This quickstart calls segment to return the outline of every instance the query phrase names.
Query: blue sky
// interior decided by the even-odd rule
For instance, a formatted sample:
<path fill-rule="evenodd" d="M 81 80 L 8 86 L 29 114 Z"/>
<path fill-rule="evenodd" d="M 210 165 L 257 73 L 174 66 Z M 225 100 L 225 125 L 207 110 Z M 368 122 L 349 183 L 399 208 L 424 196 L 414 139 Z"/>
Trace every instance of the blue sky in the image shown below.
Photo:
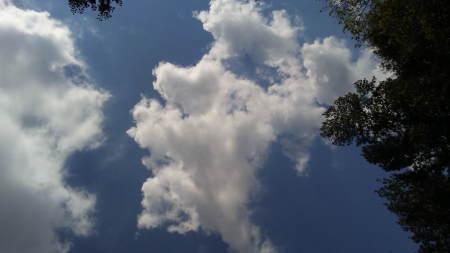
<path fill-rule="evenodd" d="M 374 190 L 381 186 L 375 179 L 387 176 L 382 170 L 365 162 L 356 147 L 332 147 L 318 135 L 323 110 L 338 97 L 352 90 L 352 83 L 360 78 L 376 76 L 381 79 L 389 75 L 380 71 L 370 52 L 356 50 L 335 21 L 322 12 L 323 3 L 310 0 L 292 0 L 244 2 L 234 0 L 150 1 L 126 2 L 114 11 L 112 18 L 99 22 L 94 12 L 72 15 L 65 1 L 0 0 L 0 121 L 2 125 L 0 138 L 0 252 L 234 252 L 239 253 L 312 252 L 413 252 L 418 249 L 396 223 L 396 217 L 387 210 Z"/>

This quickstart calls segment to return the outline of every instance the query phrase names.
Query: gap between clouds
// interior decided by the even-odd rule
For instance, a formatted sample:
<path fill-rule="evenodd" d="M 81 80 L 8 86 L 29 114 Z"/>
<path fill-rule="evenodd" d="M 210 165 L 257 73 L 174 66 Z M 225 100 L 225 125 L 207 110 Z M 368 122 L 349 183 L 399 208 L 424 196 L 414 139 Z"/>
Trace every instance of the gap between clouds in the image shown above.
<path fill-rule="evenodd" d="M 298 173 L 304 173 L 309 159 L 308 149 L 316 135 L 323 119 L 321 115 L 325 110 L 320 104 L 331 104 L 335 98 L 353 90 L 353 82 L 362 77 L 382 76 L 370 58 L 371 52 L 362 52 L 356 62 L 351 62 L 351 53 L 343 41 L 330 37 L 301 45 L 298 41 L 303 31 L 303 26 L 293 24 L 286 11 L 273 11 L 268 19 L 261 14 L 262 5 L 231 0 L 215 0 L 210 2 L 210 10 L 194 13 L 195 18 L 201 21 L 205 30 L 213 35 L 214 41 L 209 52 L 194 66 L 177 66 L 163 61 L 152 71 L 155 77 L 154 88 L 165 101 L 165 106 L 152 98 L 144 98 L 131 110 L 137 125 L 127 132 L 143 148 L 149 149 L 151 155 L 143 159 L 143 164 L 155 174 L 143 184 L 143 210 L 138 219 L 138 227 L 143 228 L 166 226 L 169 232 L 185 233 L 189 231 L 219 233 L 230 247 L 230 251 L 239 253 L 278 252 L 271 242 L 250 219 L 252 212 L 247 206 L 262 187 L 255 176 L 265 160 L 269 146 L 274 141 L 281 140 L 284 154 L 295 162 Z M 267 89 L 262 88 L 256 81 L 233 73 L 227 66 L 229 60 L 250 56 L 259 78 L 271 84 Z"/>
<path fill-rule="evenodd" d="M 103 141 L 101 126 L 103 118 L 101 110 L 104 103 L 110 96 L 107 92 L 97 89 L 89 83 L 85 71 L 86 65 L 77 58 L 77 52 L 69 29 L 61 23 L 51 18 L 48 13 L 17 9 L 10 1 L 0 0 L 0 121 L 2 127 L 0 133 L 0 239 L 0 252 L 16 253 L 29 252 L 67 252 L 70 248 L 70 241 L 60 241 L 58 230 L 65 229 L 78 236 L 87 236 L 93 232 L 93 221 L 92 214 L 95 209 L 96 196 L 82 189 L 69 187 L 65 182 L 66 172 L 64 164 L 68 156 L 79 150 L 97 148 Z"/>

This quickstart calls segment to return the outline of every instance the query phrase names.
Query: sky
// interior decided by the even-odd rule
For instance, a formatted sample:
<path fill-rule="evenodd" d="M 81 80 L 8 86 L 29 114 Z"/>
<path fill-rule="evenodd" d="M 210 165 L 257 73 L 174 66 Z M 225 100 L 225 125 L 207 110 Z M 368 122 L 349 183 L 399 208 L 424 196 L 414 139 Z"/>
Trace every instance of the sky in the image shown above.
<path fill-rule="evenodd" d="M 397 217 L 388 211 L 375 191 L 382 185 L 375 180 L 389 176 L 379 168 L 362 159 L 358 146 L 334 147 L 319 135 L 323 112 L 338 97 L 352 91 L 354 81 L 363 78 L 385 78 L 390 75 L 381 71 L 370 50 L 358 50 L 336 21 L 321 11 L 325 4 L 312 0 L 247 1 L 229 0 L 178 0 L 126 1 L 114 11 L 110 19 L 99 21 L 95 12 L 72 15 L 66 1 L 46 0 L 0 0 L 0 253 L 95 252 L 216 253 L 415 252 L 417 247 L 396 223 Z"/>

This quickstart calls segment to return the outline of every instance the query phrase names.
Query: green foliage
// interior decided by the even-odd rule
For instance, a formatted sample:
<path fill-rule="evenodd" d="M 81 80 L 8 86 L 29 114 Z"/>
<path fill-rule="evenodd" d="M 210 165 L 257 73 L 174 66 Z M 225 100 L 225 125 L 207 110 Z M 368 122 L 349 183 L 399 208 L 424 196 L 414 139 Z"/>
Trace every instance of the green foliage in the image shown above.
<path fill-rule="evenodd" d="M 420 168 L 425 165 L 430 166 L 440 165 L 450 167 L 450 126 L 450 102 L 440 93 L 436 94 L 420 89 L 416 90 L 409 88 L 410 81 L 398 77 L 385 79 L 377 84 L 375 78 L 370 81 L 364 79 L 355 83 L 356 93 L 350 93 L 337 99 L 332 107 L 331 105 L 324 114 L 326 118 L 321 128 L 321 135 L 331 140 L 334 145 L 348 145 L 355 142 L 357 146 L 363 145 L 362 153 L 366 160 L 381 167 L 387 171 L 397 171 L 407 167 Z"/>
<path fill-rule="evenodd" d="M 448 1 L 442 0 L 411 0 L 407 1 L 401 0 L 324 0 L 330 9 L 329 14 L 337 19 L 339 23 L 343 25 L 344 32 L 349 32 L 357 42 L 357 46 L 362 46 L 374 49 L 382 64 L 389 71 L 411 71 L 410 73 L 417 71 L 425 72 L 429 71 L 430 66 L 425 66 L 435 63 L 448 64 L 447 57 L 449 53 L 450 41 L 449 33 L 450 7 Z"/>
<path fill-rule="evenodd" d="M 383 68 L 393 74 L 391 78 L 378 82 L 374 78 L 370 81 L 365 79 L 355 82 L 356 91 L 339 98 L 328 109 L 324 114 L 326 118 L 321 128 L 321 135 L 331 140 L 334 145 L 349 145 L 353 143 L 362 147 L 362 154 L 368 162 L 378 165 L 386 171 L 391 172 L 395 171 L 390 178 L 381 180 L 384 186 L 377 192 L 389 201 L 387 205 L 388 209 L 398 215 L 402 228 L 413 233 L 412 239 L 421 246 L 419 252 L 450 252 L 450 99 L 450 0 L 325 0 L 330 8 L 330 15 L 334 16 L 344 27 L 344 32 L 350 32 L 359 45 L 373 49 Z"/>
<path fill-rule="evenodd" d="M 352 39 L 356 39 L 358 47 L 362 45 L 364 40 L 364 35 L 366 31 L 367 25 L 367 20 L 368 12 L 372 9 L 378 4 L 380 0 L 324 0 L 330 10 L 329 15 L 336 18 L 339 23 L 343 25 L 343 31 L 348 32 L 352 35 Z"/>
<path fill-rule="evenodd" d="M 121 6 L 123 4 L 121 0 L 69 0 L 69 5 L 71 10 L 73 14 L 78 13 L 83 13 L 84 9 L 90 8 L 94 11 L 98 11 L 98 18 L 99 20 L 103 20 L 108 18 L 111 17 L 111 14 L 115 8 L 112 5 L 113 2 Z"/>
<path fill-rule="evenodd" d="M 390 178 L 381 180 L 384 186 L 377 193 L 388 200 L 387 208 L 399 217 L 399 225 L 405 230 L 413 233 L 412 239 L 421 246 L 419 252 L 450 252 L 450 151 L 450 112 L 448 108 L 449 101 L 443 96 L 422 90 L 408 89 L 409 82 L 403 83 L 400 77 L 395 79 L 391 78 L 377 83 L 375 79 L 369 81 L 364 79 L 355 83 L 357 93 L 350 93 L 336 100 L 334 104 L 324 114 L 326 118 L 321 129 L 322 136 L 328 138 L 336 145 L 348 145 L 355 143 L 362 146 L 362 154 L 368 162 L 378 165 L 386 171 L 397 171 Z"/>
<path fill-rule="evenodd" d="M 378 190 L 379 195 L 389 200 L 388 209 L 398 215 L 399 219 L 398 223 L 406 230 L 413 233 L 412 240 L 421 244 L 419 252 L 450 252 L 450 213 L 450 184 L 448 174 L 444 175 L 440 169 L 435 170 L 429 167 L 427 170 L 409 170 L 403 173 L 393 173 L 390 178 L 381 180 L 385 186 Z"/>
<path fill-rule="evenodd" d="M 375 49 L 375 54 L 380 58 L 383 65 L 387 70 L 391 70 L 397 73 L 406 75 L 431 74 L 436 70 L 441 74 L 449 74 L 442 70 L 448 66 L 448 60 L 450 45 L 450 26 L 448 25 L 450 20 L 450 4 L 444 0 L 411 0 L 407 1 L 399 0 L 388 0 L 378 4 L 375 9 L 371 10 L 367 20 L 367 24 L 370 29 L 366 29 L 363 38 L 367 41 L 368 45 Z"/>

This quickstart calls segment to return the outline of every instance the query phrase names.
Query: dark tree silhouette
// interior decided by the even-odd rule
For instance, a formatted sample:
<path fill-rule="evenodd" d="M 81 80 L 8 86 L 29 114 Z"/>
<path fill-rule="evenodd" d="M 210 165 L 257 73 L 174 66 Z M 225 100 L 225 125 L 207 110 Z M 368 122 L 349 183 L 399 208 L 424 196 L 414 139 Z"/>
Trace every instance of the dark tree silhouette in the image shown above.
<path fill-rule="evenodd" d="M 103 20 L 108 18 L 111 17 L 111 14 L 115 8 L 115 7 L 111 5 L 114 3 L 120 6 L 123 4 L 121 0 L 69 0 L 69 5 L 71 10 L 73 14 L 78 13 L 83 13 L 84 10 L 90 8 L 94 11 L 98 11 L 98 18 L 99 20 Z"/>
<path fill-rule="evenodd" d="M 358 46 L 371 48 L 384 69 L 392 73 L 392 77 L 379 82 L 375 80 L 361 80 L 355 83 L 356 93 L 350 93 L 337 99 L 324 114 L 326 118 L 321 129 L 321 135 L 331 140 L 334 145 L 348 145 L 354 143 L 362 148 L 362 154 L 368 162 L 378 165 L 386 171 L 394 173 L 387 179 L 380 180 L 384 186 L 376 192 L 388 200 L 387 207 L 399 217 L 399 223 L 403 229 L 413 233 L 412 239 L 421 246 L 418 252 L 450 252 L 450 81 L 450 0 L 339 0 L 326 0 L 331 15 L 344 25 L 344 31 L 351 33 Z"/>

